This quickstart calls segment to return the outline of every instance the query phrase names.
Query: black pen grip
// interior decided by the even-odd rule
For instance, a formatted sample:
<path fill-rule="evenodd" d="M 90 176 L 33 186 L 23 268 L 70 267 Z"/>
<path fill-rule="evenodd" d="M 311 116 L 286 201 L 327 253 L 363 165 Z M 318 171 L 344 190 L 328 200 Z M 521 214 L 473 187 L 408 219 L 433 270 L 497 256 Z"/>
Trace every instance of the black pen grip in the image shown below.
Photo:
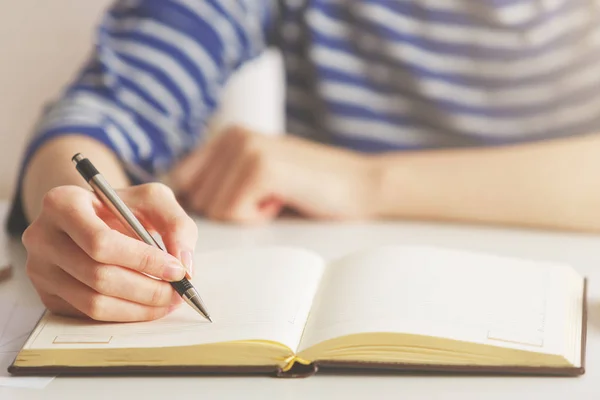
<path fill-rule="evenodd" d="M 192 284 L 191 284 L 187 278 L 185 278 L 180 281 L 174 282 L 170 282 L 172 286 L 179 294 L 179 295 L 183 295 L 186 291 L 193 288 Z"/>
<path fill-rule="evenodd" d="M 77 161 L 76 168 L 78 171 L 86 181 L 87 182 L 89 182 L 94 176 L 99 174 L 98 170 L 95 167 L 87 158 Z"/>

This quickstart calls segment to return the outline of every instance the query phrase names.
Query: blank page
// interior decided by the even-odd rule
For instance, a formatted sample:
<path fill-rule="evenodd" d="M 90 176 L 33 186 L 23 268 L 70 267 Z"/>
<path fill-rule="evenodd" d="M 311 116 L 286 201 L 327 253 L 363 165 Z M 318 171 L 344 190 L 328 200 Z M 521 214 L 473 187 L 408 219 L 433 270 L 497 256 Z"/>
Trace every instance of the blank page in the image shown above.
<path fill-rule="evenodd" d="M 420 247 L 385 247 L 352 255 L 333 264 L 325 273 L 301 344 L 301 351 L 324 340 L 346 335 L 370 332 L 394 332 L 433 336 L 466 341 L 575 357 L 570 339 L 573 329 L 578 329 L 581 324 L 581 313 L 572 310 L 581 310 L 581 289 L 584 281 L 569 267 L 556 264 L 535 262 L 460 251 Z M 573 293 L 573 286 L 580 288 Z"/>
<path fill-rule="evenodd" d="M 102 323 L 47 314 L 38 329 L 25 346 L 26 349 L 105 348 L 126 348 L 180 346 L 239 340 L 266 340 L 279 342 L 295 350 L 299 342 L 324 266 L 323 260 L 316 255 L 306 251 L 295 249 L 274 247 L 256 249 L 252 248 L 217 251 L 197 256 L 194 262 L 196 272 L 193 281 L 214 320 L 211 324 L 185 304 L 169 315 L 156 321 L 133 323 Z"/>

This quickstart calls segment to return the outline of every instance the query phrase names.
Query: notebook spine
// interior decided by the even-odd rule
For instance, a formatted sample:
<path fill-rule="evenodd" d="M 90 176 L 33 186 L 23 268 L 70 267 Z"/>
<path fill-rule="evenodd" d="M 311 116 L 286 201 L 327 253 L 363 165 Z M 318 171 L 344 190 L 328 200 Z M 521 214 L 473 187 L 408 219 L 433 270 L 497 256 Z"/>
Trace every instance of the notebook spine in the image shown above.
<path fill-rule="evenodd" d="M 318 366 L 314 363 L 309 364 L 296 363 L 289 369 L 285 370 L 281 368 L 277 370 L 276 375 L 279 378 L 306 378 L 316 374 L 318 370 Z"/>

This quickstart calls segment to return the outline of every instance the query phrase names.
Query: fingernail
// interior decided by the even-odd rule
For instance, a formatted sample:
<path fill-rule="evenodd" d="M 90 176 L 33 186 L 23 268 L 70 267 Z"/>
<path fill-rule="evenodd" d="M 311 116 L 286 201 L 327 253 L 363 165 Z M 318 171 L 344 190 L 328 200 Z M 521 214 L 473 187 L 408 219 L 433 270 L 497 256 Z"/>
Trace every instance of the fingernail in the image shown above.
<path fill-rule="evenodd" d="M 193 259 L 191 251 L 183 250 L 185 251 L 181 251 L 181 261 L 184 266 L 187 270 L 191 278 L 192 275 L 193 277 Z"/>
<path fill-rule="evenodd" d="M 163 269 L 163 279 L 170 281 L 177 281 L 182 279 L 185 277 L 186 271 L 184 267 L 180 263 L 172 262 L 165 265 Z"/>

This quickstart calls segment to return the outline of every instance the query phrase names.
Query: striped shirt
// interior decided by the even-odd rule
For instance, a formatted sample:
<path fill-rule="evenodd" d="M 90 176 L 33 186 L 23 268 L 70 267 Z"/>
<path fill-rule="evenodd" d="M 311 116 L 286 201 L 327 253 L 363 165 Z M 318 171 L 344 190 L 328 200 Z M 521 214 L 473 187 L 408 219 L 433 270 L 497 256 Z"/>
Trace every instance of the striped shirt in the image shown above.
<path fill-rule="evenodd" d="M 600 132 L 600 0 L 180 0 L 119 0 L 106 13 L 100 25 L 93 56 L 60 97 L 46 110 L 26 151 L 25 162 L 38 147 L 52 137 L 74 132 L 94 137 L 114 149 L 136 183 L 151 180 L 204 140 L 206 123 L 218 105 L 222 88 L 234 71 L 269 47 L 278 47 L 283 55 L 286 85 L 286 132 L 323 143 L 369 152 L 465 146 L 488 146 Z"/>

